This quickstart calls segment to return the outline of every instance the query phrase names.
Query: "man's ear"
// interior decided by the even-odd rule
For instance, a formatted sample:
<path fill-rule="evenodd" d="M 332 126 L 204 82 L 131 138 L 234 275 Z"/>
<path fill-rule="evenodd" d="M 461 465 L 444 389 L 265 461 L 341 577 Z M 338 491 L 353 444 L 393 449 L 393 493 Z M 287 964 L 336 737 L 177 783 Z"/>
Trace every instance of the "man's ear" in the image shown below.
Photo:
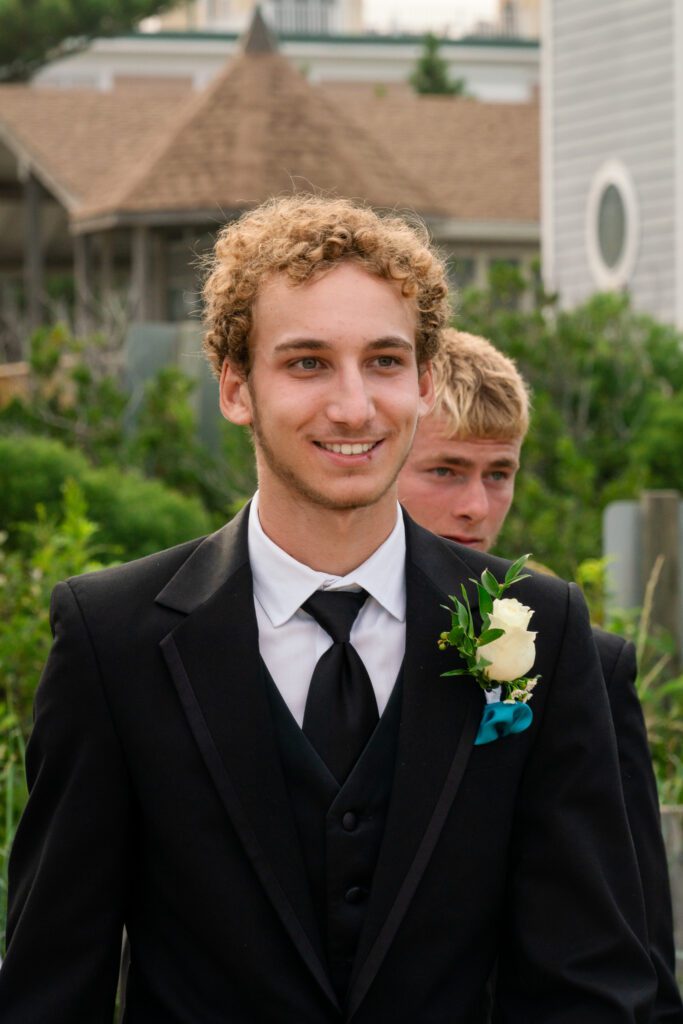
<path fill-rule="evenodd" d="M 418 378 L 420 399 L 418 416 L 421 418 L 429 414 L 434 407 L 435 401 L 435 395 L 432 369 L 432 365 L 430 361 L 426 361 L 418 365 Z"/>
<path fill-rule="evenodd" d="M 250 425 L 252 421 L 252 410 L 251 397 L 248 386 L 245 372 L 236 368 L 229 360 L 225 359 L 222 366 L 219 387 L 219 404 L 222 415 L 231 422 L 237 425 Z"/>

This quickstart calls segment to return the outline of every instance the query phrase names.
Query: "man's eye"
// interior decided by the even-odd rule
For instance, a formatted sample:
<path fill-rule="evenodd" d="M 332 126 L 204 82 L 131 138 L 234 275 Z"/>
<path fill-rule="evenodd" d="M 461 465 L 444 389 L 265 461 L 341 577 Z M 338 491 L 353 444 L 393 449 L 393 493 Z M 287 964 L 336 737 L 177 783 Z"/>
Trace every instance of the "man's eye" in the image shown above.
<path fill-rule="evenodd" d="M 432 468 L 429 472 L 434 475 L 441 478 L 448 477 L 453 475 L 453 471 L 448 467 L 442 466 Z"/>
<path fill-rule="evenodd" d="M 509 473 L 505 471 L 493 471 L 489 474 L 489 478 L 495 482 L 501 482 L 507 480 L 509 477 Z"/>
<path fill-rule="evenodd" d="M 315 357 L 303 357 L 294 364 L 295 367 L 305 370 L 313 370 L 319 367 L 319 360 Z"/>
<path fill-rule="evenodd" d="M 376 361 L 378 366 L 382 368 L 387 368 L 395 366 L 399 364 L 399 359 L 395 356 L 383 355 L 385 356 L 378 356 Z"/>

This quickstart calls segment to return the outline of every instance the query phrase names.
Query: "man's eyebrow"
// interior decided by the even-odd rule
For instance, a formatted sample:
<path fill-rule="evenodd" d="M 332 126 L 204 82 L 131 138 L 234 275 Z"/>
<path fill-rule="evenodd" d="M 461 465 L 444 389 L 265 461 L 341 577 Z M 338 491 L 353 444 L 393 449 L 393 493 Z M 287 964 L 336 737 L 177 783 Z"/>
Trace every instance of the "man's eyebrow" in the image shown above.
<path fill-rule="evenodd" d="M 301 351 L 318 351 L 329 350 L 333 348 L 333 344 L 314 338 L 295 338 L 281 343 L 275 346 L 274 352 L 279 353 Z M 399 348 L 412 353 L 416 350 L 411 343 L 402 338 L 391 336 L 387 336 L 372 341 L 366 347 L 369 351 L 383 350 L 389 348 Z"/>
<path fill-rule="evenodd" d="M 399 348 L 409 352 L 414 353 L 415 349 L 414 345 L 402 338 L 391 336 L 387 336 L 371 342 L 367 347 L 371 350 L 376 350 L 391 347 Z"/>
<path fill-rule="evenodd" d="M 275 346 L 274 351 L 277 353 L 289 351 L 297 351 L 301 350 L 316 351 L 328 349 L 331 347 L 328 343 L 314 339 L 303 338 L 299 339 L 294 339 L 283 342 Z"/>
<path fill-rule="evenodd" d="M 475 466 L 475 461 L 465 457 L 449 455 L 441 455 L 443 456 L 436 455 L 432 457 L 431 461 L 453 466 L 458 466 L 468 468 Z M 516 459 L 503 457 L 486 463 L 485 469 L 494 469 L 501 468 L 516 469 L 520 466 Z"/>

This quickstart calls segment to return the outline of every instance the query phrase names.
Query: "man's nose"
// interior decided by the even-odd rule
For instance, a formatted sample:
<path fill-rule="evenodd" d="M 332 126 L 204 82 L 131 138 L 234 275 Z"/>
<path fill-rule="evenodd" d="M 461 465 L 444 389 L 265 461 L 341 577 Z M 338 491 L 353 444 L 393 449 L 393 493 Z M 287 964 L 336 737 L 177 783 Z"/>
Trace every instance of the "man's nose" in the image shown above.
<path fill-rule="evenodd" d="M 334 392 L 328 404 L 328 417 L 333 422 L 347 425 L 351 427 L 358 428 L 364 425 L 371 419 L 375 412 L 374 403 L 368 389 L 367 383 L 360 371 L 355 369 L 346 371 L 338 376 L 333 385 Z"/>
<path fill-rule="evenodd" d="M 474 522 L 482 521 L 489 512 L 489 502 L 488 495 L 484 481 L 477 478 L 469 479 L 462 488 L 458 488 L 453 501 L 452 512 L 457 517 L 462 517 Z"/>

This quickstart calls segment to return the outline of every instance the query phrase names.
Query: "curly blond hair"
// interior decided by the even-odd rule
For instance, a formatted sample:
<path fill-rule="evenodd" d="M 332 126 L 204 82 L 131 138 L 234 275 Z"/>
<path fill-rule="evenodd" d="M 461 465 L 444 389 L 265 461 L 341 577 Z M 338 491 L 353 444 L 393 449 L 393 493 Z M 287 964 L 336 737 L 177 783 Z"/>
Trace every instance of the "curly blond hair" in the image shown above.
<path fill-rule="evenodd" d="M 269 200 L 223 228 L 216 241 L 204 285 L 204 350 L 215 374 L 219 376 L 225 359 L 247 376 L 250 364 L 249 343 L 255 299 L 264 280 L 276 273 L 286 274 L 293 284 L 301 284 L 326 273 L 344 261 L 351 261 L 381 278 L 398 283 L 404 296 L 414 300 L 417 313 L 416 352 L 418 363 L 431 359 L 438 349 L 440 334 L 448 319 L 448 290 L 444 264 L 431 246 L 426 228 L 417 218 L 413 224 L 396 215 L 381 215 L 369 208 L 346 199 L 304 195 L 290 195 Z"/>
<path fill-rule="evenodd" d="M 450 435 L 457 440 L 480 439 L 516 440 L 525 437 L 529 426 L 529 388 L 513 362 L 484 338 L 450 328 L 443 332 L 442 343 L 432 366 L 435 392 L 435 403 L 430 415 L 444 418 Z"/>

